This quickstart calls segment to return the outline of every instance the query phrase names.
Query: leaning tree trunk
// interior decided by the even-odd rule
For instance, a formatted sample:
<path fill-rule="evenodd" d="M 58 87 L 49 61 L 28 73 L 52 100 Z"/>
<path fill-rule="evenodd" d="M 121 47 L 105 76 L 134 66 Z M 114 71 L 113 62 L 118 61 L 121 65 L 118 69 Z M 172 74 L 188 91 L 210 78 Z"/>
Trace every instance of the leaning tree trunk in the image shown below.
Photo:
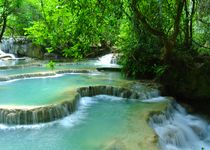
<path fill-rule="evenodd" d="M 6 29 L 7 21 L 7 17 L 3 17 L 3 23 L 2 28 L 0 34 L 0 42 L 1 44 L 2 40 L 4 33 Z"/>

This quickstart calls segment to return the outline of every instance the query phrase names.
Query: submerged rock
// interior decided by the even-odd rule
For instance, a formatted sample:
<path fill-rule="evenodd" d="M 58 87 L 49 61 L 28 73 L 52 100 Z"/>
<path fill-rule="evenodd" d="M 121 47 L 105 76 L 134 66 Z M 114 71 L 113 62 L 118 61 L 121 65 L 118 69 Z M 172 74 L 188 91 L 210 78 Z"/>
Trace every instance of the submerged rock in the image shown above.
<path fill-rule="evenodd" d="M 102 149 L 104 150 L 127 150 L 126 147 L 126 146 L 121 140 L 120 142 L 120 138 L 119 140 L 114 140 L 109 143 L 105 146 L 106 147 Z"/>

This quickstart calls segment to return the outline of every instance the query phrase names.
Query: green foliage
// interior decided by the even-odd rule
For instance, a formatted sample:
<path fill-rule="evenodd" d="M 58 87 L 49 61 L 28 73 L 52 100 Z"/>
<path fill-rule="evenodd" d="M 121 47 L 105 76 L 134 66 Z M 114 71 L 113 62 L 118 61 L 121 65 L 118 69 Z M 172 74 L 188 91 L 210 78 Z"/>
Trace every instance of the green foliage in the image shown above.
<path fill-rule="evenodd" d="M 168 66 L 166 65 L 161 65 L 153 64 L 155 65 L 151 68 L 153 68 L 153 72 L 154 72 L 157 78 L 160 78 L 165 72 L 168 68 Z"/>
<path fill-rule="evenodd" d="M 52 70 L 56 69 L 55 68 L 55 62 L 51 61 L 45 66 L 48 68 Z"/>
<path fill-rule="evenodd" d="M 11 20 L 12 17 L 18 13 L 20 6 L 22 2 L 22 0 L 15 0 L 17 1 L 11 0 L 0 0 L 0 7 L 1 5 L 0 10 L 0 41 L 1 41 L 3 36 L 5 32 L 7 27 L 8 27 L 8 21 Z M 11 26 L 10 29 L 12 29 Z"/>
<path fill-rule="evenodd" d="M 205 55 L 210 56 L 210 49 L 209 48 L 201 47 L 197 50 L 200 55 Z"/>
<path fill-rule="evenodd" d="M 8 27 L 9 27 L 6 33 L 8 35 L 19 35 L 23 36 L 25 32 L 24 28 L 26 28 L 30 27 L 33 23 L 35 21 L 39 20 L 41 16 L 41 15 L 38 9 L 37 3 L 36 3 L 32 0 L 22 0 L 21 4 L 19 5 L 18 9 L 15 14 L 12 15 L 8 20 Z"/>
<path fill-rule="evenodd" d="M 112 2 L 102 1 L 92 0 L 94 1 L 83 1 L 85 0 L 69 1 L 67 2 L 63 0 L 57 1 L 41 0 L 41 6 L 40 10 L 42 13 L 43 19 L 40 20 L 34 23 L 32 27 L 26 29 L 26 35 L 32 39 L 36 44 L 45 47 L 51 47 L 53 51 L 60 54 L 63 53 L 64 56 L 69 57 L 81 58 L 90 52 L 90 46 L 96 45 L 102 41 L 109 41 L 113 44 L 116 40 L 117 29 L 119 25 L 118 20 L 121 16 L 120 12 L 115 5 L 119 5 L 117 1 Z"/>
<path fill-rule="evenodd" d="M 148 32 L 144 30 L 142 26 L 138 24 L 138 28 L 136 25 L 136 22 L 131 19 L 127 18 L 129 16 L 124 16 L 124 17 L 121 22 L 120 30 L 116 44 L 120 52 L 123 54 L 121 58 L 120 63 L 123 67 L 123 71 L 126 75 L 127 76 L 139 77 L 150 78 L 154 77 L 155 73 L 153 68 L 154 64 L 159 64 L 159 59 L 158 59 L 160 51 L 161 44 L 159 40 L 153 36 Z M 127 9 L 127 14 L 131 14 L 132 13 L 128 10 Z"/>
<path fill-rule="evenodd" d="M 52 47 L 48 47 L 50 48 L 46 48 L 47 52 L 49 53 L 53 52 L 53 51 Z"/>
<path fill-rule="evenodd" d="M 84 58 L 90 54 L 94 48 L 105 43 L 110 43 L 110 46 L 115 48 L 117 52 L 122 54 L 121 62 L 124 72 L 130 76 L 161 76 L 167 68 L 167 65 L 160 61 L 161 53 L 160 49 L 165 50 L 168 43 L 172 47 L 170 51 L 179 49 L 189 51 L 194 47 L 200 55 L 210 55 L 209 46 L 210 33 L 209 26 L 209 1 L 205 0 L 195 3 L 195 10 L 192 9 L 194 0 L 178 1 L 173 0 L 165 1 L 149 0 L 151 1 L 141 0 L 109 0 L 59 0 L 0 0 L 0 14 L 1 14 L 0 23 L 2 25 L 2 18 L 4 10 L 8 14 L 6 35 L 25 35 L 32 39 L 33 43 L 42 47 L 45 52 L 54 53 L 79 60 Z M 181 12 L 180 22 L 177 22 L 178 26 L 176 28 L 177 14 L 177 9 L 180 3 L 184 5 Z M 186 41 L 189 41 L 189 49 L 185 48 Z M 192 29 L 190 27 L 191 23 Z M 178 30 L 174 32 L 178 28 Z"/>

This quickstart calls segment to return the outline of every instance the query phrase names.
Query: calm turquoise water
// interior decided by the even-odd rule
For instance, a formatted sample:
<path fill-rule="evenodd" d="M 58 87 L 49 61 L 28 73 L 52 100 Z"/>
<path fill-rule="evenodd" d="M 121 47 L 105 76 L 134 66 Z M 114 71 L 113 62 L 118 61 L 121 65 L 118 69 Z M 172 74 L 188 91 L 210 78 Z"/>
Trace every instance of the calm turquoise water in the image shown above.
<path fill-rule="evenodd" d="M 151 105 L 147 103 L 135 102 L 130 102 L 123 100 L 120 98 L 100 95 L 92 98 L 88 97 L 82 98 L 79 105 L 78 110 L 70 116 L 56 122 L 44 125 L 24 126 L 19 126 L 9 127 L 1 125 L 0 128 L 0 146 L 5 150 L 101 150 L 114 140 L 123 138 L 124 135 L 129 136 L 130 130 L 135 127 L 135 119 L 132 118 L 138 109 L 143 109 Z"/>
<path fill-rule="evenodd" d="M 52 71 L 52 70 L 44 65 L 45 66 L 36 66 L 21 68 L 16 69 L 12 69 L 0 70 L 0 76 L 11 75 L 19 74 L 30 73 L 43 72 Z M 72 63 L 72 64 L 59 65 L 55 66 L 55 69 L 53 70 L 68 69 L 89 69 L 94 68 L 94 66 L 90 64 L 86 63 L 82 64 L 83 63 L 79 64 Z"/>
<path fill-rule="evenodd" d="M 39 105 L 48 104 L 56 101 L 63 100 L 67 100 L 70 96 L 69 90 L 80 86 L 99 85 L 103 84 L 110 85 L 111 85 L 117 82 L 113 80 L 113 79 L 117 77 L 120 78 L 120 75 L 115 73 L 111 73 L 107 74 L 99 73 L 101 74 L 70 74 L 62 75 L 58 77 L 37 78 L 29 79 L 23 79 L 14 81 L 4 82 L 0 82 L 0 104 L 3 105 Z"/>
<path fill-rule="evenodd" d="M 69 69 L 93 69 L 97 67 L 103 67 L 107 65 L 98 64 L 96 60 L 89 60 L 87 61 L 78 62 L 72 63 L 65 63 L 67 64 L 63 63 L 64 64 L 60 63 L 57 63 L 54 69 L 54 70 Z M 44 72 L 50 71 L 52 70 L 45 65 L 41 66 L 33 66 L 20 68 L 14 69 L 0 69 L 0 76 L 12 75 L 19 74 L 29 73 Z"/>
<path fill-rule="evenodd" d="M 12 69 L 8 69 L 0 70 L 0 76 L 12 75 L 19 74 L 31 73 L 40 72 L 44 72 L 51 71 L 49 68 L 45 67 L 26 67 L 24 68 Z"/>

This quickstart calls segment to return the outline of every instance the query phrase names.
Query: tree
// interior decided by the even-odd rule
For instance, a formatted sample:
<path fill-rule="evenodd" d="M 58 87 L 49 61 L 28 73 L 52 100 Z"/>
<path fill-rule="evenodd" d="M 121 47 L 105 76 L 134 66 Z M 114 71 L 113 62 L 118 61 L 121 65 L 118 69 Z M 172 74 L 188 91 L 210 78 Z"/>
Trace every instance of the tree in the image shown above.
<path fill-rule="evenodd" d="M 165 30 L 163 26 L 157 27 L 155 27 L 150 24 L 152 23 L 147 20 L 150 20 L 151 22 L 151 18 L 150 19 L 147 17 L 143 15 L 143 9 L 138 1 L 139 0 L 131 0 L 131 9 L 133 13 L 136 18 L 137 23 L 142 24 L 146 30 L 150 32 L 152 34 L 162 39 L 164 45 L 163 50 L 163 58 L 167 63 L 173 55 L 173 49 L 175 48 L 177 37 L 179 33 L 180 29 L 180 23 L 182 15 L 183 6 L 186 1 L 178 0 L 176 2 L 172 1 L 165 3 L 164 2 L 159 5 L 163 6 L 159 8 L 159 10 L 158 14 L 151 14 L 151 16 L 150 17 L 156 18 L 159 23 L 162 21 L 170 21 L 172 26 L 171 28 L 170 23 L 166 28 Z M 142 6 L 148 5 L 157 5 L 158 1 L 150 1 L 150 4 L 148 4 L 149 2 L 144 1 L 140 4 L 142 4 Z M 166 20 L 166 14 L 168 14 L 167 9 L 172 10 L 170 9 L 176 8 L 172 12 L 172 16 L 167 19 Z M 151 11 L 155 11 L 154 9 Z M 145 7 L 144 10 L 145 12 Z M 162 13 L 167 13 L 165 14 Z"/>
<path fill-rule="evenodd" d="M 108 1 L 104 0 L 100 1 L 96 0 L 88 1 L 85 0 L 67 1 L 62 0 L 58 1 L 40 0 L 40 10 L 42 13 L 42 19 L 38 21 L 34 22 L 33 26 L 27 29 L 26 30 L 27 35 L 37 44 L 42 46 L 49 51 L 53 51 L 62 55 L 69 57 L 81 58 L 87 56 L 91 49 L 90 48 L 91 46 L 106 43 L 108 40 L 111 44 L 115 42 L 117 37 L 119 25 L 119 19 L 122 14 L 120 10 L 117 9 L 120 7 L 115 7 L 121 5 L 121 1 Z"/>
<path fill-rule="evenodd" d="M 1 26 L 0 33 L 0 43 L 5 32 L 7 26 L 7 22 L 10 15 L 11 16 L 13 14 L 17 13 L 18 10 L 20 5 L 21 5 L 22 0 L 0 0 L 0 28 Z"/>
<path fill-rule="evenodd" d="M 204 55 L 210 55 L 210 40 L 209 42 L 210 36 L 210 1 L 206 0 L 202 0 L 204 1 L 196 1 L 195 14 L 194 24 L 193 29 L 195 34 L 192 40 L 194 45 L 194 48 L 197 49 L 199 54 Z"/>
<path fill-rule="evenodd" d="M 8 27 L 5 34 L 9 36 L 17 35 L 18 36 L 24 36 L 25 31 L 24 29 L 32 26 L 34 21 L 36 21 L 40 20 L 42 16 L 41 17 L 41 13 L 39 10 L 39 6 L 37 2 L 33 0 L 25 0 L 21 2 L 21 4 L 16 12 L 17 13 L 12 14 L 9 18 L 7 22 L 7 27 Z"/>
<path fill-rule="evenodd" d="M 184 27 L 185 25 L 184 33 L 185 37 L 184 38 L 184 43 L 183 43 L 185 48 L 188 49 L 190 49 L 192 47 L 193 33 L 193 26 L 195 11 L 196 0 L 186 0 L 184 4 L 185 18 L 184 23 L 185 21 L 184 25 L 185 23 Z"/>

